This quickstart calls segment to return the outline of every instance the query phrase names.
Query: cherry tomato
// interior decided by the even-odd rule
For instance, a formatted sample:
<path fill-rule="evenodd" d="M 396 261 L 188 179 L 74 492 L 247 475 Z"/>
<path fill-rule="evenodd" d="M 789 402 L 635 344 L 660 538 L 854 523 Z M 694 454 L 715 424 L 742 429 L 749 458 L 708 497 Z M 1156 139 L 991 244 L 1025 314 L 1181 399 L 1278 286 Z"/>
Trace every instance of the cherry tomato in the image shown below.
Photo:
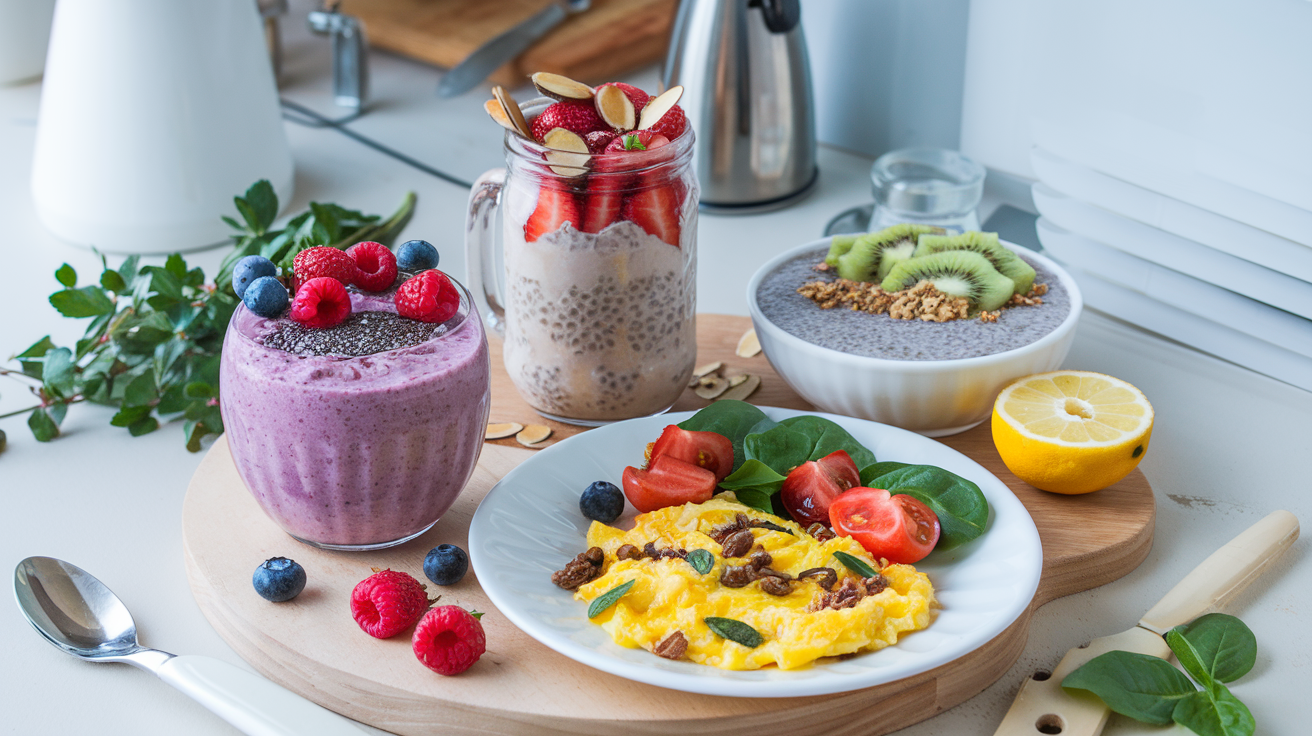
<path fill-rule="evenodd" d="M 844 493 L 832 502 L 829 509 L 831 523 L 836 534 L 853 538 L 876 558 L 882 557 L 894 563 L 911 564 L 923 559 L 935 547 L 940 535 L 940 523 L 935 513 L 919 500 L 907 495 L 892 495 L 885 489 L 855 488 Z"/>
<path fill-rule="evenodd" d="M 792 470 L 784 481 L 781 492 L 781 500 L 785 508 L 795 521 L 805 527 L 816 522 L 828 524 L 830 520 L 830 506 L 834 499 L 847 490 L 860 485 L 860 475 L 854 462 L 845 451 L 838 450 L 816 461 L 809 461 Z"/>
<path fill-rule="evenodd" d="M 626 467 L 623 472 L 622 481 L 625 496 L 638 511 L 644 513 L 670 506 L 688 503 L 701 503 L 710 499 L 717 485 L 714 473 L 708 470 L 670 456 L 660 456 L 653 460 L 648 470 Z"/>
<path fill-rule="evenodd" d="M 729 475 L 733 468 L 734 461 L 733 444 L 728 438 L 713 432 L 684 430 L 675 425 L 669 425 L 664 430 L 660 437 L 652 446 L 649 453 L 649 463 L 662 456 L 669 456 L 711 471 L 715 476 L 717 483 Z"/>

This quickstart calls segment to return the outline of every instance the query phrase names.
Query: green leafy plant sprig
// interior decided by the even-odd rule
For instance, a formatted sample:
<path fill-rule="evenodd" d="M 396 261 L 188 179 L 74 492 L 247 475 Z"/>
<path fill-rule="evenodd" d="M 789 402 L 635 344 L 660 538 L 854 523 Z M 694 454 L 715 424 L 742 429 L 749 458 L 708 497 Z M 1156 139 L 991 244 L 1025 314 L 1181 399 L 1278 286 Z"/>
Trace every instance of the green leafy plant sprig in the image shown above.
<path fill-rule="evenodd" d="M 289 273 L 294 255 L 307 248 L 322 245 L 344 248 L 366 239 L 391 244 L 413 215 L 416 197 L 409 192 L 396 212 L 386 220 L 331 204 L 310 203 L 309 210 L 293 217 L 283 229 L 271 228 L 279 207 L 272 185 L 262 179 L 233 200 L 243 223 L 229 217 L 222 218 L 236 230 L 234 250 L 225 259 L 214 283 L 208 283 L 201 268 L 190 268 L 179 253 L 168 256 L 163 266 L 141 265 L 138 256 L 130 256 L 113 270 L 101 255 L 102 270 L 96 283 L 78 286 L 78 274 L 68 263 L 54 273 L 62 288 L 51 295 L 48 302 L 65 317 L 92 320 L 73 348 L 56 346 L 48 335 L 13 357 L 18 369 L 0 368 L 0 375 L 26 384 L 38 403 L 0 417 L 28 414 L 27 423 L 38 442 L 56 438 L 70 405 L 87 402 L 116 408 L 110 423 L 138 436 L 155 431 L 162 421 L 182 419 L 187 449 L 198 452 L 203 437 L 224 431 L 219 408 L 219 358 L 226 328 L 238 302 L 231 288 L 232 267 L 243 256 L 258 254 L 268 257 Z"/>
<path fill-rule="evenodd" d="M 1094 658 L 1066 676 L 1062 682 L 1064 688 L 1086 690 L 1098 696 L 1113 711 L 1145 723 L 1168 726 L 1173 721 L 1202 736 L 1253 736 L 1256 723 L 1250 711 L 1225 685 L 1248 673 L 1256 662 L 1257 642 L 1251 630 L 1236 617 L 1213 612 L 1166 633 L 1165 640 L 1189 677 L 1162 659 L 1143 654 L 1121 651 L 1111 651 Z"/>

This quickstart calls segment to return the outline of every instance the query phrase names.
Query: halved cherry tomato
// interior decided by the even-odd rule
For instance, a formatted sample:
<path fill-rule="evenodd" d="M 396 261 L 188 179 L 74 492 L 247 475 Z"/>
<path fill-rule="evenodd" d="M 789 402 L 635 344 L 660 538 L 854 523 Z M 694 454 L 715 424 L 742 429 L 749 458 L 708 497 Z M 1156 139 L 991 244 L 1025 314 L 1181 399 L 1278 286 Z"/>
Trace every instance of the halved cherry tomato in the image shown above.
<path fill-rule="evenodd" d="M 919 500 L 907 495 L 892 495 L 885 489 L 855 488 L 842 494 L 829 506 L 830 519 L 835 533 L 855 539 L 876 558 L 882 557 L 893 563 L 911 564 L 923 559 L 935 547 L 940 535 L 940 523 L 935 513 Z"/>
<path fill-rule="evenodd" d="M 651 448 L 649 455 L 649 464 L 657 458 L 663 456 L 669 456 L 711 471 L 715 476 L 717 484 L 732 472 L 734 461 L 733 446 L 731 440 L 715 432 L 683 430 L 676 425 L 668 425 Z"/>
<path fill-rule="evenodd" d="M 816 522 L 827 524 L 831 521 L 829 512 L 832 501 L 849 489 L 860 485 L 860 475 L 854 462 L 845 451 L 838 450 L 816 461 L 809 461 L 792 470 L 783 483 L 781 491 L 781 500 L 785 508 L 794 520 L 805 527 Z"/>
<path fill-rule="evenodd" d="M 649 469 L 644 470 L 631 467 L 624 468 L 622 479 L 624 494 L 637 510 L 644 513 L 670 506 L 688 503 L 701 503 L 710 499 L 717 485 L 715 475 L 711 471 L 669 456 L 660 456 L 653 460 Z"/>

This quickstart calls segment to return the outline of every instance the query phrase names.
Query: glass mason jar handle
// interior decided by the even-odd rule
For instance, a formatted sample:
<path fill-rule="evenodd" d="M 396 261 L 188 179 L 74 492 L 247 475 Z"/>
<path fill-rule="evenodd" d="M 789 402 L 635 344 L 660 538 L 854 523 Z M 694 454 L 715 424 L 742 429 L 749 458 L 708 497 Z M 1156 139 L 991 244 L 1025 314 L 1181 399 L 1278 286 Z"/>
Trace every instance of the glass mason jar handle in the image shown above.
<path fill-rule="evenodd" d="M 483 316 L 488 329 L 500 337 L 504 337 L 505 320 L 504 299 L 498 292 L 495 253 L 496 235 L 493 231 L 497 209 L 507 174 L 506 168 L 488 170 L 476 180 L 471 191 L 467 216 L 465 241 L 466 247 L 466 280 L 476 305 Z"/>

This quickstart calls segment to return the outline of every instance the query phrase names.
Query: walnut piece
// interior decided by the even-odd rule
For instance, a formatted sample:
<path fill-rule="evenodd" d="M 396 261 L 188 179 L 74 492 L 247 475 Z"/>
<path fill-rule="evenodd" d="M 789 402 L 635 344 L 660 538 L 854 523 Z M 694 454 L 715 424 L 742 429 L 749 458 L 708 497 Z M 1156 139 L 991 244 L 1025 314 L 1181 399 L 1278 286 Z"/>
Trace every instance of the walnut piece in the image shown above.
<path fill-rule="evenodd" d="M 598 547 L 592 547 L 579 554 L 562 569 L 552 573 L 551 578 L 552 582 L 562 588 L 569 590 L 573 590 L 601 575 L 604 562 L 604 552 Z"/>
<path fill-rule="evenodd" d="M 689 642 L 682 632 L 677 630 L 670 634 L 655 646 L 653 653 L 664 658 L 674 660 L 679 660 L 683 658 L 686 653 Z"/>
<path fill-rule="evenodd" d="M 726 558 L 734 558 L 741 557 L 751 550 L 754 543 L 754 537 L 752 533 L 749 529 L 742 529 L 728 536 L 722 543 L 722 555 Z"/>

